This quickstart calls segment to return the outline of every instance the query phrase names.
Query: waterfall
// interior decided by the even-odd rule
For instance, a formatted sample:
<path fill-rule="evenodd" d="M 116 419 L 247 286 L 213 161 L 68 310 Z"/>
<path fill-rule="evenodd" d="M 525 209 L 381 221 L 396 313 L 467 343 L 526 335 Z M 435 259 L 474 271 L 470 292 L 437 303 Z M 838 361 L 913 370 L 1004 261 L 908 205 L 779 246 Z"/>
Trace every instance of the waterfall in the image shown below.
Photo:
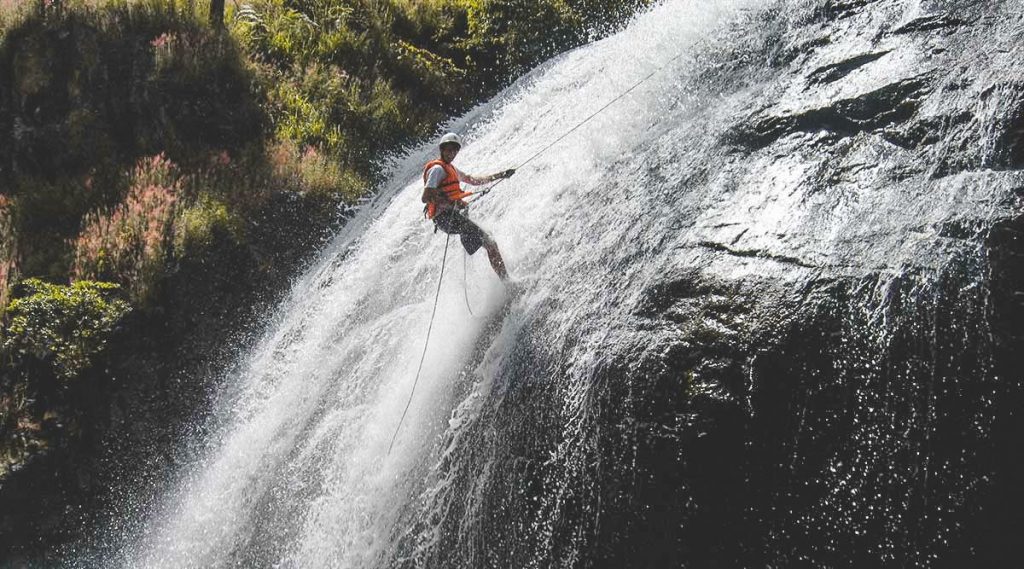
<path fill-rule="evenodd" d="M 927 565 L 955 554 L 989 486 L 986 465 L 1000 395 L 1006 383 L 994 330 L 992 231 L 1015 216 L 1014 190 L 1024 186 L 1006 133 L 1021 105 L 1021 21 L 1013 2 L 990 2 L 981 24 L 959 17 L 958 8 L 925 1 L 829 2 L 678 1 L 639 14 L 623 32 L 552 59 L 452 126 L 468 141 L 455 164 L 480 175 L 518 165 L 657 68 L 666 68 L 528 164 L 472 209 L 472 216 L 497 240 L 520 292 L 507 293 L 480 253 L 465 260 L 457 239 L 452 241 L 422 375 L 393 451 L 387 454 L 423 352 L 446 240 L 422 216 L 420 167 L 436 153 L 430 144 L 405 156 L 384 188 L 338 236 L 280 306 L 265 337 L 224 381 L 209 439 L 147 519 L 141 534 L 127 537 L 121 564 L 132 567 L 421 567 L 715 566 L 886 563 Z"/>

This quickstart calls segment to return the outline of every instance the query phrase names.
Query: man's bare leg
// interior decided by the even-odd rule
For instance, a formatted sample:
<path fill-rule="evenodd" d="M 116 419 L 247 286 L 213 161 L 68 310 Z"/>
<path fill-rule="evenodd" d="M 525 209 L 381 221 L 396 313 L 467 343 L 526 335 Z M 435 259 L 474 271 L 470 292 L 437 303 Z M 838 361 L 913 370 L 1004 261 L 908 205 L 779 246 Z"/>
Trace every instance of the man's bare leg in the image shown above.
<path fill-rule="evenodd" d="M 487 240 L 483 245 L 488 255 L 489 261 L 493 269 L 496 273 L 503 281 L 507 281 L 509 277 L 507 271 L 505 264 L 496 243 L 492 240 Z"/>

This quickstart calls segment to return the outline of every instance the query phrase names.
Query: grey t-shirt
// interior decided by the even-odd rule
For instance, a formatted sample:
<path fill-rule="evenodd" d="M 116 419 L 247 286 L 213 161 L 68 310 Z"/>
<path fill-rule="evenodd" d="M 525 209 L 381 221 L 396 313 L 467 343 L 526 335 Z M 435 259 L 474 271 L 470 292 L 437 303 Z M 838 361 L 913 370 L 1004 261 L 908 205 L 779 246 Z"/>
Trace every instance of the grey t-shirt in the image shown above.
<path fill-rule="evenodd" d="M 436 164 L 428 170 L 427 175 L 426 187 L 431 188 L 439 188 L 441 185 L 446 175 L 444 169 L 440 164 Z M 455 170 L 460 181 L 466 181 L 466 177 L 464 173 L 452 166 Z"/>

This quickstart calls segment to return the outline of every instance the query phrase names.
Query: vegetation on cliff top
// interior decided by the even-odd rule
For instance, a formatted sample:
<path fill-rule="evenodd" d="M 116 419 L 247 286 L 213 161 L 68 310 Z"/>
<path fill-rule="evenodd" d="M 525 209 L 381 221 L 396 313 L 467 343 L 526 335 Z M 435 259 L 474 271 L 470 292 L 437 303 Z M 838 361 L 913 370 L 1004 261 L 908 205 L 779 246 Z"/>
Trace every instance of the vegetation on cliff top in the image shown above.
<path fill-rule="evenodd" d="M 56 410 L 59 402 L 66 402 L 70 394 L 77 392 L 75 383 L 79 372 L 91 365 L 93 357 L 103 349 L 111 333 L 130 309 L 128 303 L 116 297 L 118 286 L 110 283 L 78 281 L 69 286 L 54 285 L 35 279 L 28 279 L 19 284 L 19 297 L 11 302 L 6 311 L 7 326 L 0 330 L 0 353 L 4 370 L 4 381 L 11 387 L 0 395 L 0 404 L 3 410 L 0 432 L 7 443 L 0 448 L 0 476 L 5 474 L 10 466 L 18 464 L 29 452 L 47 447 L 47 434 L 60 424 L 61 417 Z"/>
<path fill-rule="evenodd" d="M 440 122 L 511 81 L 514 76 L 555 52 L 591 39 L 631 13 L 646 0 L 468 0 L 411 2 L 407 0 L 260 0 L 228 7 L 226 34 L 205 24 L 206 2 L 192 0 L 106 1 L 43 0 L 24 4 L 21 13 L 1 12 L 7 21 L 0 35 L 0 218 L 5 229 L 0 290 L 23 276 L 38 276 L 57 282 L 105 271 L 83 268 L 82 249 L 94 246 L 102 227 L 125 223 L 133 207 L 151 207 L 161 191 L 165 207 L 136 213 L 164 218 L 149 233 L 177 243 L 176 248 L 150 246 L 149 270 L 123 270 L 104 275 L 137 292 L 136 279 L 158 280 L 161 267 L 173 265 L 173 256 L 195 254 L 188 245 L 209 242 L 206 233 L 221 225 L 240 242 L 247 240 L 244 221 L 276 192 L 291 191 L 311 200 L 310 209 L 334 212 L 339 204 L 350 204 L 372 187 L 384 157 L 434 133 Z M 153 160 L 164 161 L 164 190 L 139 193 Z M 105 250 L 135 248 L 138 244 L 100 244 Z"/>
<path fill-rule="evenodd" d="M 260 0 L 228 4 L 224 30 L 208 24 L 209 3 L 202 0 L 43 0 L 0 3 L 0 309 L 3 320 L 0 379 L 0 439 L 44 442 L 43 418 L 74 414 L 74 404 L 57 389 L 89 366 L 130 306 L 138 314 L 168 319 L 165 290 L 170 279 L 215 281 L 230 270 L 220 261 L 247 267 L 251 288 L 274 282 L 280 256 L 300 256 L 315 247 L 309 235 L 326 235 L 349 207 L 374 186 L 385 158 L 435 133 L 441 122 L 494 92 L 543 59 L 612 30 L 648 0 Z M 282 198 L 300 215 L 279 216 Z M 124 325 L 144 327 L 145 316 Z M 183 267 L 203 267 L 182 277 Z"/>

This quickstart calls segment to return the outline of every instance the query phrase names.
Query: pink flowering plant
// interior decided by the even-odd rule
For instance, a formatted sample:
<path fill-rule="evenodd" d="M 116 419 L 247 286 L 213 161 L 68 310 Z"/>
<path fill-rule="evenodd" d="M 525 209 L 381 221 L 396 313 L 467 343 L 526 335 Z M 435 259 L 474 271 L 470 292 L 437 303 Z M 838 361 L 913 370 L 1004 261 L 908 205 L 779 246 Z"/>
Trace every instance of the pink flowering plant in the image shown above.
<path fill-rule="evenodd" d="M 176 207 L 184 182 L 175 165 L 162 154 L 140 160 L 132 174 L 130 187 L 124 201 L 108 212 L 92 212 L 86 216 L 81 233 L 74 242 L 74 261 L 71 275 L 73 280 L 88 279 L 109 280 L 126 284 L 136 300 L 145 298 L 156 278 L 162 270 L 169 245 L 173 237 L 173 221 Z"/>

